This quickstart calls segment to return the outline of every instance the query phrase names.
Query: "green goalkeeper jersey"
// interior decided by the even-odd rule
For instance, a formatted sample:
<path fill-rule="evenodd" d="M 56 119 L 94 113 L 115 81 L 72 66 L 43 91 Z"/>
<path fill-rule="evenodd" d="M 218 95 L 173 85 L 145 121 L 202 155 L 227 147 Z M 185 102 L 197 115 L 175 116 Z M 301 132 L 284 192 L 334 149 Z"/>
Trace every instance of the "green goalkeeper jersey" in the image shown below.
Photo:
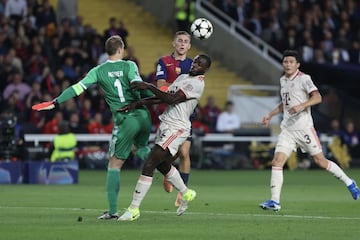
<path fill-rule="evenodd" d="M 121 120 L 120 113 L 117 112 L 118 109 L 145 96 L 152 96 L 152 92 L 142 92 L 131 89 L 130 82 L 138 81 L 142 81 L 137 66 L 133 61 L 123 60 L 113 61 L 107 60 L 106 62 L 91 69 L 85 77 L 81 81 L 65 90 L 57 99 L 58 103 L 62 103 L 71 98 L 79 95 L 85 90 L 92 85 L 97 84 L 103 92 L 104 97 L 114 117 L 117 116 L 115 120 Z"/>

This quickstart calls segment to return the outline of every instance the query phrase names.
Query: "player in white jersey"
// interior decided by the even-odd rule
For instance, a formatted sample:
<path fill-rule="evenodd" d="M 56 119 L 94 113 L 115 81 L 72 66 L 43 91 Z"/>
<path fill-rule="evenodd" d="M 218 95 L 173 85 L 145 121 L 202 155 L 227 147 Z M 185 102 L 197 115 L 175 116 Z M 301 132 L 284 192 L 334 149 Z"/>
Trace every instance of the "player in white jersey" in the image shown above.
<path fill-rule="evenodd" d="M 180 75 L 169 87 L 167 92 L 163 92 L 154 85 L 149 83 L 133 83 L 134 88 L 141 90 L 149 90 L 153 92 L 155 96 L 132 103 L 125 107 L 119 109 L 119 111 L 131 111 L 141 105 L 158 104 L 156 103 L 164 102 L 168 104 L 166 110 L 159 117 L 161 122 L 156 135 L 155 144 L 143 166 L 142 173 L 139 178 L 133 194 L 133 199 L 130 205 L 122 216 L 117 220 L 122 221 L 132 221 L 136 219 L 140 216 L 139 208 L 141 203 L 152 184 L 154 170 L 158 169 L 166 178 L 178 191 L 182 196 L 180 205 L 177 210 L 176 214 L 181 215 L 186 211 L 189 202 L 193 200 L 196 195 L 195 191 L 187 188 L 182 179 L 178 171 L 172 164 L 176 157 L 180 145 L 185 142 L 190 135 L 191 126 L 190 117 L 199 101 L 203 93 L 205 85 L 204 82 L 204 74 L 210 68 L 211 60 L 207 55 L 201 54 L 194 58 L 189 74 Z"/>
<path fill-rule="evenodd" d="M 303 152 L 309 153 L 313 158 L 317 165 L 331 173 L 345 184 L 355 200 L 360 199 L 360 192 L 354 180 L 350 179 L 338 165 L 330 160 L 326 159 L 322 151 L 320 142 L 315 130 L 311 113 L 311 106 L 318 104 L 322 101 L 322 97 L 310 76 L 299 71 L 300 63 L 299 55 L 296 51 L 288 50 L 284 52 L 282 65 L 283 65 L 284 74 L 280 79 L 280 85 L 281 103 L 263 118 L 262 124 L 267 126 L 273 116 L 283 112 L 283 119 L 281 123 L 281 132 L 279 136 L 272 162 L 271 178 L 270 182 L 271 192 L 271 199 L 260 204 L 260 208 L 278 211 L 281 209 L 280 202 L 280 195 L 283 182 L 283 167 L 292 152 L 299 146 Z"/>

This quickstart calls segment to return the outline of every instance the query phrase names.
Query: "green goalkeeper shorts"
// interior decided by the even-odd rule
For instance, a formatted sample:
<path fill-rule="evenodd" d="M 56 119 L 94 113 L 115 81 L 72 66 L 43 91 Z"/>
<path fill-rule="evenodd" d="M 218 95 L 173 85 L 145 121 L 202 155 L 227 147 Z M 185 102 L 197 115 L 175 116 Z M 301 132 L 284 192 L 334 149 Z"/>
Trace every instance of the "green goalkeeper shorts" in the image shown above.
<path fill-rule="evenodd" d="M 109 146 L 109 155 L 110 157 L 115 155 L 115 157 L 122 160 L 126 160 L 129 156 L 134 144 L 137 148 L 141 148 L 147 146 L 148 144 L 151 128 L 151 119 L 148 110 L 144 108 L 140 108 L 132 111 L 125 115 L 120 114 L 115 117 L 123 118 L 119 125 L 114 125 L 111 140 Z M 115 118 L 113 122 L 119 122 Z"/>

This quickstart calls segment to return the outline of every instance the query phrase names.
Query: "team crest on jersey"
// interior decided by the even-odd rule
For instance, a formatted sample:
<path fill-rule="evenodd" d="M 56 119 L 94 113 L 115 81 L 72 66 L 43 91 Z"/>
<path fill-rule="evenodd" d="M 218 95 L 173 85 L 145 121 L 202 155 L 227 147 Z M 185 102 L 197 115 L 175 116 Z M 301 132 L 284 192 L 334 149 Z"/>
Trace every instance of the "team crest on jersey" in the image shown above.
<path fill-rule="evenodd" d="M 177 74 L 180 74 L 181 72 L 181 68 L 180 67 L 176 67 L 175 70 Z"/>
<path fill-rule="evenodd" d="M 193 90 L 193 86 L 190 84 L 189 84 L 185 86 L 184 89 L 184 90 L 188 91 L 192 91 Z"/>

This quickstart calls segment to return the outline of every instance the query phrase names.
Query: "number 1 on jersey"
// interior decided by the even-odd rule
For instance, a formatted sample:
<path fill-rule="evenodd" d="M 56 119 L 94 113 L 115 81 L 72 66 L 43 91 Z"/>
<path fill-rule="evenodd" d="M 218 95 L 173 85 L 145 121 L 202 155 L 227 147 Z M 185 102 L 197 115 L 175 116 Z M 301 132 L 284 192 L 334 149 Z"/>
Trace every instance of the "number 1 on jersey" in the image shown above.
<path fill-rule="evenodd" d="M 122 84 L 121 86 L 121 81 L 117 78 L 114 83 L 114 86 L 117 88 L 120 101 L 121 102 L 125 102 L 125 98 L 123 93 Z"/>

